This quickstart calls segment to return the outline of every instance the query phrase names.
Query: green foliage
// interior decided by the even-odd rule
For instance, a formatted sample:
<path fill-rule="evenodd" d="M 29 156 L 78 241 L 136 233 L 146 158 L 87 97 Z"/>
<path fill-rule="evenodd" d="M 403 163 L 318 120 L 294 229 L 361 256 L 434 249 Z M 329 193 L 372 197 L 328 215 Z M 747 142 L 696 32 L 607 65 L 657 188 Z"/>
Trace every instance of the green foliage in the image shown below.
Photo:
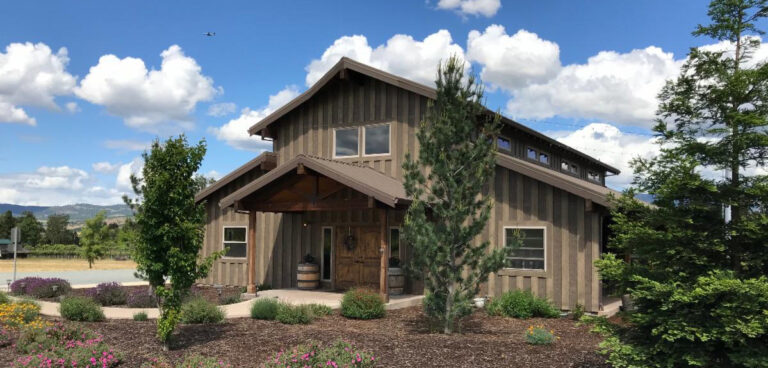
<path fill-rule="evenodd" d="M 483 87 L 476 83 L 474 76 L 464 77 L 464 62 L 455 56 L 439 67 L 436 83 L 436 100 L 428 106 L 427 113 L 417 132 L 420 149 L 416 161 L 408 153 L 403 167 L 405 174 L 405 188 L 409 197 L 415 199 L 407 211 L 404 226 L 404 238 L 413 247 L 412 263 L 405 268 L 413 275 L 424 279 L 426 289 L 425 312 L 442 326 L 445 333 L 451 333 L 455 328 L 456 321 L 471 312 L 471 300 L 479 291 L 480 285 L 486 281 L 489 274 L 503 267 L 508 249 L 489 250 L 489 242 L 474 243 L 475 239 L 481 234 L 489 219 L 492 203 L 491 196 L 482 196 L 483 188 L 493 176 L 495 168 L 495 138 L 500 131 L 499 114 L 489 114 L 482 105 Z"/>
<path fill-rule="evenodd" d="M 315 317 L 321 317 L 328 316 L 333 314 L 333 309 L 330 307 L 326 305 L 312 303 L 314 304 L 308 304 L 307 306 Z"/>
<path fill-rule="evenodd" d="M 0 215 L 0 239 L 10 239 L 11 229 L 16 226 L 16 220 L 13 216 L 12 212 L 9 210 Z"/>
<path fill-rule="evenodd" d="M 88 261 L 89 268 L 92 268 L 94 261 L 104 257 L 108 245 L 111 241 L 108 227 L 104 221 L 106 212 L 102 211 L 92 218 L 87 220 L 80 234 L 80 248 L 81 256 Z"/>
<path fill-rule="evenodd" d="M 182 305 L 180 317 L 182 323 L 189 324 L 212 323 L 218 323 L 223 321 L 225 316 L 223 310 L 216 305 L 202 298 L 194 298 Z"/>
<path fill-rule="evenodd" d="M 278 312 L 279 303 L 276 299 L 266 298 L 259 298 L 254 301 L 251 306 L 250 312 L 251 318 L 255 319 L 270 320 L 274 320 Z"/>
<path fill-rule="evenodd" d="M 489 314 L 515 318 L 520 318 L 525 319 L 533 317 L 558 318 L 561 312 L 544 298 L 538 298 L 528 291 L 514 290 L 505 293 L 499 297 L 492 299 L 490 303 L 486 307 Z"/>
<path fill-rule="evenodd" d="M 72 321 L 93 322 L 103 321 L 105 317 L 103 312 L 101 306 L 91 299 L 84 297 L 71 296 L 64 298 L 61 302 L 59 309 L 62 318 Z"/>
<path fill-rule="evenodd" d="M 275 319 L 279 322 L 285 324 L 310 324 L 314 319 L 314 315 L 311 308 L 305 305 L 291 305 L 282 303 L 278 306 L 278 310 Z"/>
<path fill-rule="evenodd" d="M 141 368 L 231 368 L 232 366 L 219 359 L 207 357 L 195 354 L 195 355 L 186 355 L 181 362 L 175 365 L 165 358 L 163 357 L 157 358 L 153 358 L 141 365 Z"/>
<path fill-rule="evenodd" d="M 18 220 L 16 224 L 19 228 L 21 233 L 21 244 L 28 245 L 33 247 L 43 243 L 43 237 L 45 230 L 44 226 L 37 219 L 32 212 L 26 210 Z"/>
<path fill-rule="evenodd" d="M 74 232 L 68 229 L 69 221 L 69 215 L 65 214 L 53 214 L 48 216 L 45 228 L 45 239 L 48 244 L 76 244 L 76 237 Z"/>
<path fill-rule="evenodd" d="M 531 326 L 526 330 L 525 335 L 525 339 L 528 344 L 535 345 L 550 345 L 555 342 L 556 338 L 553 330 L 548 330 L 542 326 Z"/>
<path fill-rule="evenodd" d="M 224 305 L 235 304 L 241 302 L 241 298 L 240 294 L 234 294 L 223 297 L 220 301 L 220 304 Z"/>
<path fill-rule="evenodd" d="M 7 304 L 11 303 L 11 300 L 5 292 L 0 291 L 0 305 L 3 304 Z"/>
<path fill-rule="evenodd" d="M 158 141 L 153 142 L 150 151 L 143 154 L 144 163 L 142 179 L 131 177 L 136 199 L 123 198 L 134 211 L 138 235 L 135 246 L 134 259 L 137 263 L 137 272 L 149 282 L 158 297 L 160 313 L 157 336 L 167 346 L 180 316 L 182 299 L 195 281 L 206 277 L 214 261 L 221 256 L 222 251 L 199 260 L 199 253 L 203 244 L 205 217 L 204 205 L 195 202 L 194 196 L 206 183 L 196 177 L 206 151 L 205 140 L 194 146 L 189 146 L 185 136 L 170 138 L 162 144 Z M 168 279 L 173 281 L 171 285 L 165 286 Z"/>
<path fill-rule="evenodd" d="M 299 366 L 304 367 L 374 367 L 378 361 L 371 352 L 360 349 L 352 343 L 341 340 L 337 340 L 327 345 L 315 342 L 295 347 L 286 351 L 281 350 L 268 359 L 260 366 L 266 368 L 279 368 Z"/>
<path fill-rule="evenodd" d="M 365 289 L 354 289 L 345 293 L 342 299 L 341 306 L 341 315 L 348 318 L 359 319 L 374 319 L 384 317 L 385 313 L 385 309 L 384 302 L 376 291 Z"/>
<path fill-rule="evenodd" d="M 120 363 L 120 355 L 104 343 L 101 336 L 78 325 L 58 323 L 52 326 L 43 328 L 39 327 L 27 327 L 22 330 L 16 344 L 16 350 L 20 353 L 29 355 L 21 357 L 14 361 L 12 367 L 51 367 L 55 366 L 80 367 L 98 366 L 103 367 L 114 367 Z"/>
<path fill-rule="evenodd" d="M 574 309 L 571 314 L 572 319 L 576 321 L 580 321 L 585 315 L 584 306 L 581 304 L 577 303 Z"/>
<path fill-rule="evenodd" d="M 768 155 L 768 65 L 764 60 L 752 60 L 762 31 L 757 28 L 768 14 L 768 0 L 713 0 L 708 8 L 712 24 L 699 26 L 693 34 L 721 40 L 722 49 L 692 48 L 678 78 L 668 82 L 659 95 L 658 119 L 655 127 L 662 149 L 659 156 L 651 159 L 637 159 L 632 162 L 635 175 L 634 188 L 615 200 L 610 248 L 631 256 L 630 265 L 621 265 L 614 257 L 606 256 L 599 266 L 603 279 L 616 283 L 633 297 L 635 309 L 629 316 L 629 325 L 601 329 L 607 336 L 602 347 L 615 367 L 768 367 L 768 290 L 765 276 L 768 272 L 768 177 L 762 174 Z M 643 205 L 632 198 L 634 191 L 649 193 L 654 197 L 654 206 Z M 703 172 L 724 172 L 725 176 L 703 175 Z"/>
<path fill-rule="evenodd" d="M 143 312 L 138 312 L 133 315 L 133 320 L 136 321 L 146 321 L 148 320 L 148 316 L 147 313 L 142 311 Z"/>

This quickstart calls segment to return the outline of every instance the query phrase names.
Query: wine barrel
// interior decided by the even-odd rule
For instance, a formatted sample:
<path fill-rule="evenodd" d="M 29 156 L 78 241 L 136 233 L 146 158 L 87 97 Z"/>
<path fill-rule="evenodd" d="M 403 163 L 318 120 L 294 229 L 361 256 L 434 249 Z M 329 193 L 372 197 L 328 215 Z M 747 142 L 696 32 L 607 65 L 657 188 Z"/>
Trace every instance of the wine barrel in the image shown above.
<path fill-rule="evenodd" d="M 401 268 L 389 268 L 388 271 L 389 276 L 388 279 L 389 291 L 390 295 L 402 295 L 404 292 L 405 280 L 405 276 Z"/>
<path fill-rule="evenodd" d="M 319 265 L 315 264 L 307 263 L 302 263 L 298 265 L 297 274 L 297 288 L 301 290 L 309 290 L 318 289 L 320 282 L 320 278 Z"/>

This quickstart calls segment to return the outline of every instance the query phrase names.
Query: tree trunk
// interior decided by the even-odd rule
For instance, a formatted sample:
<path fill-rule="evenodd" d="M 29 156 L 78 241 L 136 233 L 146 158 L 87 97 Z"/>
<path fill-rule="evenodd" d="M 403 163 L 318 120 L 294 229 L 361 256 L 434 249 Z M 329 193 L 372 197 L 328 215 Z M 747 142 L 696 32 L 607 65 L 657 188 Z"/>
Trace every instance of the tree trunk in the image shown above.
<path fill-rule="evenodd" d="M 453 315 L 452 317 L 453 311 L 453 301 L 455 290 L 455 285 L 452 281 L 448 287 L 448 292 L 446 296 L 446 303 L 444 319 L 444 334 L 451 334 L 453 331 Z"/>

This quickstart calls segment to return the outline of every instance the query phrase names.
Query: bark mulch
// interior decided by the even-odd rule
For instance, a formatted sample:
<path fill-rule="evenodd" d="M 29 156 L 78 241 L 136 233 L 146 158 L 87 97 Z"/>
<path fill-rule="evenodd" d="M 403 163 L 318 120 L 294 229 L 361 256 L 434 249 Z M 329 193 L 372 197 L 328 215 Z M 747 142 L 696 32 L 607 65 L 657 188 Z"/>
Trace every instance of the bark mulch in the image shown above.
<path fill-rule="evenodd" d="M 155 322 L 115 321 L 85 324 L 90 328 L 103 334 L 106 341 L 116 350 L 123 353 L 124 361 L 121 367 L 138 367 L 149 358 L 163 355 L 177 360 L 187 354 L 197 353 L 222 359 L 237 367 L 257 367 L 281 348 L 287 348 L 313 340 L 327 343 L 339 338 L 355 342 L 360 348 L 372 351 L 383 367 L 610 367 L 596 351 L 600 337 L 589 332 L 589 326 L 578 326 L 572 319 L 538 319 L 520 320 L 489 316 L 479 311 L 465 320 L 461 333 L 446 335 L 431 332 L 419 306 L 390 312 L 384 319 L 367 321 L 349 320 L 337 314 L 319 319 L 308 325 L 283 325 L 277 322 L 246 319 L 234 319 L 218 325 L 185 325 L 177 329 L 177 336 L 172 350 L 166 353 L 154 338 Z M 524 332 L 531 324 L 554 330 L 560 339 L 551 346 L 532 346 L 524 342 Z M 0 348 L 0 365 L 8 366 L 18 355 L 10 348 Z"/>

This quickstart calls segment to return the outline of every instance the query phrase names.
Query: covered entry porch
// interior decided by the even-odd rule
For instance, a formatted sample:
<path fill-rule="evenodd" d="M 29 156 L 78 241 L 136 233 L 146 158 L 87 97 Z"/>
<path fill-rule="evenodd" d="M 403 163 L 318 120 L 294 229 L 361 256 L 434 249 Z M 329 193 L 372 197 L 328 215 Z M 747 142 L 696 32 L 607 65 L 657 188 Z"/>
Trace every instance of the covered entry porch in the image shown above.
<path fill-rule="evenodd" d="M 261 237 L 257 234 L 259 213 L 289 214 L 295 218 L 301 218 L 303 230 L 308 236 L 312 255 L 321 266 L 321 276 L 324 288 L 331 290 L 343 290 L 354 287 L 364 287 L 377 289 L 384 300 L 389 300 L 388 273 L 391 231 L 393 227 L 399 226 L 404 212 L 410 202 L 406 197 L 402 183 L 372 168 L 351 163 L 299 155 L 224 198 L 218 204 L 223 208 L 232 208 L 236 211 L 249 214 L 247 245 L 247 292 L 255 293 L 258 282 L 256 270 L 258 247 L 268 246 L 257 242 Z M 288 251 L 285 244 L 274 246 L 273 253 Z M 271 270 L 280 273 L 293 272 L 289 269 Z"/>

